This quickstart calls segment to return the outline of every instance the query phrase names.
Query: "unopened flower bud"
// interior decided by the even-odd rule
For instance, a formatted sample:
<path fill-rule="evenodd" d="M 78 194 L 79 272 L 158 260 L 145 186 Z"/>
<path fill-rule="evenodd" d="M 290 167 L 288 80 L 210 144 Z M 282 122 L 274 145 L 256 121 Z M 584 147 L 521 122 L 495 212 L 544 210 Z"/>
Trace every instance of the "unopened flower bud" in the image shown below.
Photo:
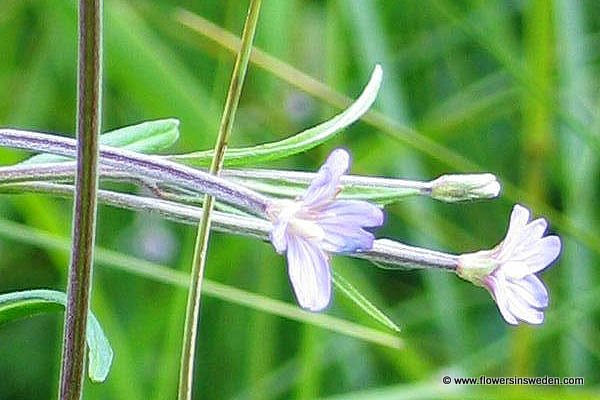
<path fill-rule="evenodd" d="M 487 173 L 480 174 L 459 174 L 443 175 L 431 182 L 431 197 L 441 201 L 450 202 L 455 202 L 471 200 L 495 198 L 499 195 L 501 187 L 497 179 L 493 174 Z"/>

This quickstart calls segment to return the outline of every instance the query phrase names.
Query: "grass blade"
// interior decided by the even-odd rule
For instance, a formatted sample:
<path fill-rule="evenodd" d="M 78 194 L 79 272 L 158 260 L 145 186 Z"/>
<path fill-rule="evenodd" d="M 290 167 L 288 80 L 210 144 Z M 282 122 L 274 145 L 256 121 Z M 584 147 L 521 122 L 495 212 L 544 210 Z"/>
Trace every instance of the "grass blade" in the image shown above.
<path fill-rule="evenodd" d="M 395 323 L 382 311 L 364 296 L 349 282 L 338 273 L 334 271 L 334 283 L 336 287 L 372 318 L 385 326 L 395 332 L 400 332 L 401 330 L 399 326 Z"/>

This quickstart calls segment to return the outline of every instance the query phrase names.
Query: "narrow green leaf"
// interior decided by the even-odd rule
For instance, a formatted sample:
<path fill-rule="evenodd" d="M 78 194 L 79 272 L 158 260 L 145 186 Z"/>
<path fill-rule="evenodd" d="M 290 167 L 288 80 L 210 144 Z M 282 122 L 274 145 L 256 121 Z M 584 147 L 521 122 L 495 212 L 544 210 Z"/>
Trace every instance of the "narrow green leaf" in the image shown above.
<path fill-rule="evenodd" d="M 346 110 L 327 121 L 293 136 L 280 141 L 268 143 L 247 148 L 228 149 L 225 154 L 224 165 L 229 166 L 235 166 L 253 164 L 260 162 L 284 158 L 310 149 L 330 139 L 340 131 L 356 121 L 366 113 L 376 99 L 381 83 L 383 74 L 381 66 L 377 65 L 374 69 L 369 82 L 357 100 L 353 103 Z M 203 151 L 171 156 L 171 160 L 184 162 L 196 166 L 205 166 L 209 165 L 213 156 L 213 150 Z"/>
<path fill-rule="evenodd" d="M 175 143 L 179 136 L 179 120 L 175 119 L 162 119 L 160 120 L 148 121 L 138 124 L 124 127 L 105 133 L 100 136 L 100 144 L 121 148 L 146 154 L 151 154 L 167 148 Z M 22 162 L 22 164 L 49 163 L 69 160 L 69 158 L 48 154 L 38 154 Z"/>
<path fill-rule="evenodd" d="M 334 271 L 333 277 L 333 281 L 336 287 L 346 295 L 351 300 L 357 305 L 366 313 L 371 317 L 393 331 L 397 332 L 401 331 L 400 327 L 395 323 L 382 311 L 364 296 L 351 284 L 337 272 Z"/>
<path fill-rule="evenodd" d="M 60 309 L 66 307 L 66 295 L 62 292 L 52 290 L 36 289 L 6 293 L 0 295 L 0 324 L 12 321 L 16 319 L 27 317 L 40 313 L 59 310 Z M 106 379 L 112 363 L 113 356 L 113 352 L 109 342 L 96 318 L 93 314 L 89 314 L 86 335 L 86 340 L 88 347 L 88 374 L 90 379 L 95 382 L 102 382 Z"/>

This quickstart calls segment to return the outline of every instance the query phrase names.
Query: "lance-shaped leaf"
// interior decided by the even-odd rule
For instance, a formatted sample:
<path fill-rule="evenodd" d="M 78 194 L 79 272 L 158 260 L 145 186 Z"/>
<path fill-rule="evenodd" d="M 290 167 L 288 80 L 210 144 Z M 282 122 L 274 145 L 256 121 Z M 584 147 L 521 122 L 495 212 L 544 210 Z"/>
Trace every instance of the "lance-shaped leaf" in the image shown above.
<path fill-rule="evenodd" d="M 365 114 L 376 99 L 382 80 L 383 73 L 381 66 L 376 65 L 374 69 L 369 82 L 357 100 L 349 106 L 346 110 L 327 121 L 283 140 L 245 148 L 228 149 L 225 154 L 224 165 L 229 166 L 234 166 L 254 164 L 260 162 L 284 158 L 310 149 L 326 141 L 348 126 L 355 122 Z M 213 158 L 213 150 L 185 154 L 170 156 L 171 160 L 184 162 L 196 166 L 208 166 Z"/>
<path fill-rule="evenodd" d="M 121 148 L 146 154 L 152 154 L 169 147 L 175 143 L 179 137 L 179 120 L 175 119 L 160 119 L 162 120 L 147 121 L 142 123 L 121 128 L 105 133 L 100 136 L 100 144 Z M 70 160 L 69 158 L 50 154 L 38 154 L 22 162 L 22 164 L 51 163 Z"/>
<path fill-rule="evenodd" d="M 12 321 L 17 319 L 31 316 L 40 313 L 64 309 L 66 306 L 66 295 L 62 292 L 52 290 L 36 289 L 6 293 L 0 295 L 0 324 Z M 88 347 L 88 374 L 90 379 L 95 382 L 103 382 L 106 378 L 110 369 L 113 357 L 113 351 L 108 340 L 95 316 L 90 313 L 88 319 L 86 335 L 86 340 Z"/>

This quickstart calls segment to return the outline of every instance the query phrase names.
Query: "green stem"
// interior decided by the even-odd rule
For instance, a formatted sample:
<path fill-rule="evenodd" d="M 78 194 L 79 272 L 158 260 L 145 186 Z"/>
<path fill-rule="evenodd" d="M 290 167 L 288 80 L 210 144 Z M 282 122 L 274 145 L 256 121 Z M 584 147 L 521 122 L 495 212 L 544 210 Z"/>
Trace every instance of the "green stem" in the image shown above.
<path fill-rule="evenodd" d="M 214 204 L 214 197 L 207 195 L 204 202 L 202 218 L 199 225 L 193 261 L 190 286 L 186 311 L 186 317 L 182 347 L 178 399 L 183 400 L 188 400 L 192 399 L 193 370 L 195 355 L 195 349 L 201 300 L 201 293 L 211 222 L 211 214 Z M 215 153 L 210 169 L 211 174 L 218 175 L 222 168 L 224 155 L 231 131 L 249 61 L 260 8 L 261 0 L 251 0 L 248 13 L 242 35 L 242 45 L 236 60 L 215 147 Z"/>
<path fill-rule="evenodd" d="M 238 184 L 232 183 L 217 176 L 202 171 L 165 160 L 123 149 L 114 148 L 109 146 L 100 146 L 100 156 L 103 165 L 125 171 L 135 171 L 135 175 L 143 178 L 143 180 L 167 181 L 171 184 L 190 190 L 195 190 L 213 195 L 226 202 L 237 205 L 246 210 L 250 210 L 259 215 L 263 215 L 269 203 L 270 199 L 246 188 Z M 10 129 L 0 129 L 0 146 L 5 146 L 71 157 L 77 156 L 77 142 L 69 138 L 29 131 Z M 15 166 L 16 170 L 26 174 L 33 167 L 25 165 Z M 53 174 L 47 168 L 47 163 L 44 174 Z"/>
<path fill-rule="evenodd" d="M 92 280 L 92 267 L 96 217 L 98 184 L 97 169 L 99 153 L 98 141 L 101 123 L 102 35 L 102 0 L 79 0 L 79 50 L 78 83 L 77 148 L 76 194 L 73 216 L 73 239 L 67 295 L 67 307 L 65 315 L 62 361 L 60 384 L 60 399 L 81 400 L 85 362 L 86 331 Z"/>
<path fill-rule="evenodd" d="M 340 181 L 340 198 L 360 199 L 385 204 L 418 195 L 431 197 L 438 200 L 450 202 L 492 198 L 497 196 L 501 186 L 493 174 L 452 174 L 443 175 L 432 181 L 419 181 L 352 175 L 343 176 Z M 230 170 L 224 169 L 220 172 L 224 178 L 231 178 L 231 182 L 235 182 L 252 191 L 277 197 L 298 197 L 315 178 L 317 173 L 280 170 L 261 169 Z M 108 180 L 127 181 L 141 185 L 153 191 L 156 197 L 194 204 L 200 203 L 196 191 L 189 189 L 189 179 L 183 181 L 188 187 L 180 187 L 181 179 L 173 180 L 166 174 L 162 174 L 161 179 L 153 178 L 136 168 L 120 168 L 104 163 L 101 146 L 99 178 Z M 43 164 L 19 164 L 0 168 L 0 184 L 34 181 L 71 181 L 75 174 L 76 165 L 73 161 Z M 236 189 L 233 185 L 221 185 L 225 187 Z M 198 172 L 207 175 L 203 172 L 197 171 L 193 174 L 198 177 Z M 216 197 L 221 199 L 224 195 L 220 194 Z"/>

